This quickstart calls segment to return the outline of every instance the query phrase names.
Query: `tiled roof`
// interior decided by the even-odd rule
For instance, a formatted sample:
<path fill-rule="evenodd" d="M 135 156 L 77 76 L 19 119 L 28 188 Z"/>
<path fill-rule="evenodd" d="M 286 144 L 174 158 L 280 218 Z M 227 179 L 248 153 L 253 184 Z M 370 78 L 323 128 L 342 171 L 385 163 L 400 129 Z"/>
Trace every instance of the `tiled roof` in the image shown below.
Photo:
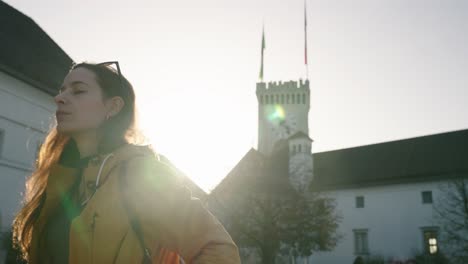
<path fill-rule="evenodd" d="M 33 86 L 51 95 L 55 95 L 64 78 L 72 64 L 72 60 L 32 19 L 0 0 L 0 71 L 4 72 Z"/>
<path fill-rule="evenodd" d="M 263 169 L 265 161 L 265 156 L 259 152 L 252 148 L 250 149 L 238 163 L 228 174 L 213 190 L 211 194 L 222 193 L 228 190 L 229 191 L 233 189 L 251 186 L 256 184 L 263 175 Z"/>
<path fill-rule="evenodd" d="M 309 141 L 313 141 L 308 135 L 301 131 L 299 131 L 289 137 L 288 139 L 304 138 L 308 139 Z"/>
<path fill-rule="evenodd" d="M 311 185 L 311 189 L 328 189 L 354 187 L 381 184 L 427 181 L 446 179 L 450 177 L 457 177 L 463 174 L 468 176 L 468 130 L 457 131 L 413 138 L 357 147 L 319 153 L 314 154 L 314 180 Z"/>
<path fill-rule="evenodd" d="M 182 182 L 182 184 L 186 186 L 192 193 L 192 196 L 198 198 L 203 201 L 206 200 L 207 196 L 208 196 L 206 192 L 197 185 L 191 178 L 186 175 L 175 166 L 166 156 L 159 154 L 159 157 L 161 161 L 167 164 L 174 169 L 177 174 Z"/>
<path fill-rule="evenodd" d="M 330 190 L 344 188 L 352 188 L 376 185 L 429 181 L 448 179 L 452 177 L 468 176 L 468 130 L 463 130 L 394 141 L 313 154 L 314 179 L 311 184 L 311 190 Z M 248 188 L 271 193 L 288 191 L 290 188 L 288 176 L 288 167 L 289 155 L 286 139 L 275 144 L 275 150 L 271 156 L 267 157 L 254 149 L 250 150 L 218 186 L 214 189 L 212 193 L 222 194 Z"/>

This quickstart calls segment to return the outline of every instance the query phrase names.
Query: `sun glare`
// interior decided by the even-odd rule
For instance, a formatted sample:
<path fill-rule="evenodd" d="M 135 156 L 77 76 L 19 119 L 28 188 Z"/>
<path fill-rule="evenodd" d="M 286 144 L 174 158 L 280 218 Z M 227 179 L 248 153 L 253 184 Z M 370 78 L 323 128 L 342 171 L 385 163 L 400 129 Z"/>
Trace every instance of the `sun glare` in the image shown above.
<path fill-rule="evenodd" d="M 264 114 L 269 122 L 276 125 L 284 121 L 285 117 L 285 112 L 284 108 L 280 105 L 272 105 L 264 108 L 265 110 Z"/>
<path fill-rule="evenodd" d="M 229 172 L 242 157 L 252 146 L 252 142 L 238 142 L 245 134 L 251 135 L 254 130 L 247 126 L 247 120 L 235 120 L 243 118 L 237 113 L 239 109 L 226 110 L 226 106 L 210 104 L 210 96 L 202 97 L 198 96 L 197 100 L 193 100 L 195 95 L 186 94 L 183 98 L 175 93 L 157 97 L 147 95 L 146 98 L 153 98 L 151 103 L 145 103 L 144 98 L 141 102 L 140 113 L 140 127 L 156 151 L 166 157 L 181 171 L 201 188 L 207 192 L 213 189 Z M 246 122 L 245 128 L 238 132 L 239 137 L 227 137 L 232 129 L 231 124 Z M 185 107 L 177 108 L 173 105 L 176 101 Z M 164 100 L 154 102 L 155 98 L 164 98 Z M 216 112 L 212 109 L 224 109 Z M 224 104 L 221 99 L 219 104 Z M 204 98 L 205 102 L 198 98 Z"/>

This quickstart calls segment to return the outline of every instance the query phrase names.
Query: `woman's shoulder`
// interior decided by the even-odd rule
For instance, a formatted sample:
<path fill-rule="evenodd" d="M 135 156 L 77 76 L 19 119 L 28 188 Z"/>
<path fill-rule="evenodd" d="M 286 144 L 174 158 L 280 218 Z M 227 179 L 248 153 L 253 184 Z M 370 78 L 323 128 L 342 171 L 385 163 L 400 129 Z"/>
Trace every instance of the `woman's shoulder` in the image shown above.
<path fill-rule="evenodd" d="M 126 172 L 133 175 L 140 175 L 146 179 L 155 178 L 165 178 L 177 181 L 179 180 L 177 169 L 172 164 L 165 156 L 158 153 L 149 145 L 133 145 L 129 144 L 116 152 L 116 159 L 125 164 Z"/>

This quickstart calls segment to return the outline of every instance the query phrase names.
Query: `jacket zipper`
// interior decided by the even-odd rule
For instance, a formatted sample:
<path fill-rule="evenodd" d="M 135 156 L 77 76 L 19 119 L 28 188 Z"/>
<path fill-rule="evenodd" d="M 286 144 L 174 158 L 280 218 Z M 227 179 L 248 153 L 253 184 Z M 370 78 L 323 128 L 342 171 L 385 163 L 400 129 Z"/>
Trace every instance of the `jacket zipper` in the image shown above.
<path fill-rule="evenodd" d="M 91 248 L 90 246 L 91 252 L 91 264 L 94 263 L 94 240 L 95 236 L 96 220 L 99 216 L 95 211 L 92 218 L 91 229 Z"/>

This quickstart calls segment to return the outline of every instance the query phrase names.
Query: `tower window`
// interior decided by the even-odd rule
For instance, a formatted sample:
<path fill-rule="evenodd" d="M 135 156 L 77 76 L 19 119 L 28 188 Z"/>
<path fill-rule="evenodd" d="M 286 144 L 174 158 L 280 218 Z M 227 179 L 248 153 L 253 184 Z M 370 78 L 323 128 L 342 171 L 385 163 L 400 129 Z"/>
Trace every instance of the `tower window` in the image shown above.
<path fill-rule="evenodd" d="M 296 102 L 297 100 L 297 104 L 300 104 L 300 94 L 298 94 L 296 95 L 297 99 Z"/>
<path fill-rule="evenodd" d="M 288 93 L 286 96 L 286 103 L 289 104 L 290 100 L 290 96 Z"/>
<path fill-rule="evenodd" d="M 306 104 L 306 99 L 305 94 L 302 94 L 302 103 L 305 104 Z"/>
<path fill-rule="evenodd" d="M 270 95 L 270 103 L 273 104 L 274 104 L 274 99 L 273 95 Z"/>
<path fill-rule="evenodd" d="M 260 104 L 263 104 L 263 95 L 261 95 L 259 99 L 260 99 Z"/>
<path fill-rule="evenodd" d="M 284 104 L 284 94 L 281 94 L 281 104 Z"/>
<path fill-rule="evenodd" d="M 277 95 L 275 95 L 275 103 L 278 104 L 279 102 L 279 96 Z"/>
<path fill-rule="evenodd" d="M 269 104 L 269 98 L 267 94 L 265 97 L 265 104 Z"/>
<path fill-rule="evenodd" d="M 295 154 L 296 152 L 296 145 L 293 145 L 293 149 L 292 153 Z"/>
<path fill-rule="evenodd" d="M 303 151 L 302 150 L 301 145 L 298 145 L 298 151 L 299 153 Z"/>
<path fill-rule="evenodd" d="M 295 97 L 293 93 L 292 98 L 292 104 L 295 104 Z"/>

